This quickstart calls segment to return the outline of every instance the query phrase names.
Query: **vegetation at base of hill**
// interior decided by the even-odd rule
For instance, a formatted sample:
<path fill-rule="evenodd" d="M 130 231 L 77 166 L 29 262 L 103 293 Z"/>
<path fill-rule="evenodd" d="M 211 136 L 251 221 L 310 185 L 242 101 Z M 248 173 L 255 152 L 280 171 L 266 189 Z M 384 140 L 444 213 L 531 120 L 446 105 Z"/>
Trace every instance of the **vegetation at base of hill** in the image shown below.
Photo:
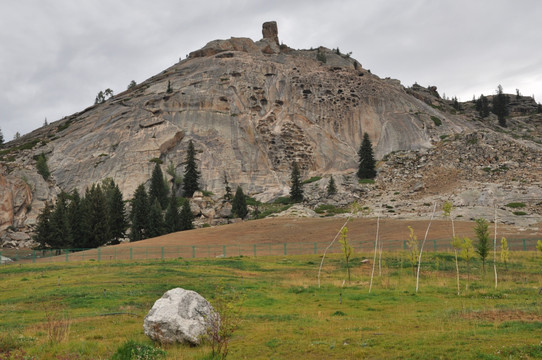
<path fill-rule="evenodd" d="M 125 237 L 125 232 L 128 226 L 122 194 L 111 178 L 103 180 L 102 184 L 94 185 L 86 191 L 82 198 L 76 190 L 69 194 L 64 192 L 60 193 L 55 204 L 46 203 L 45 207 L 38 217 L 36 232 L 34 239 L 40 244 L 40 248 L 52 248 L 56 249 L 67 248 L 73 249 L 98 247 L 110 243 L 118 243 L 118 240 Z"/>
<path fill-rule="evenodd" d="M 499 273 L 499 288 L 495 290 L 491 276 L 483 277 L 480 259 L 471 259 L 470 288 L 457 296 L 454 255 L 450 253 L 425 253 L 421 263 L 421 290 L 415 294 L 415 281 L 406 252 L 383 252 L 380 273 L 376 270 L 372 293 L 367 293 L 372 264 L 361 263 L 373 253 L 361 253 L 354 250 L 349 259 L 351 283 L 343 283 L 348 276 L 344 254 L 329 254 L 322 272 L 322 286 L 318 289 L 316 275 L 320 259 L 319 255 L 155 261 L 141 262 L 104 262 L 90 261 L 78 263 L 30 264 L 0 267 L 3 286 L 11 290 L 0 293 L 0 358 L 23 359 L 109 359 L 138 346 L 138 352 L 166 353 L 168 359 L 210 359 L 211 344 L 206 343 L 199 347 L 184 345 L 163 346 L 150 341 L 142 331 L 143 319 L 156 300 L 166 291 L 177 286 L 196 291 L 214 303 L 217 286 L 226 284 L 229 289 L 243 295 L 244 301 L 238 308 L 241 321 L 229 344 L 229 358 L 272 358 L 291 359 L 354 358 L 437 358 L 486 359 L 535 358 L 542 356 L 542 347 L 534 334 L 542 332 L 540 313 L 541 301 L 537 295 L 541 280 L 540 259 L 531 252 L 513 252 L 506 271 Z M 49 338 L 49 329 L 62 332 L 63 337 Z M 459 261 L 461 274 L 466 274 L 466 261 Z M 466 282 L 466 275 L 459 279 L 463 290 Z"/>
<path fill-rule="evenodd" d="M 350 210 L 347 208 L 336 207 L 336 206 L 328 204 L 321 204 L 316 207 L 314 211 L 319 214 L 326 216 L 331 216 L 339 214 L 348 213 Z"/>

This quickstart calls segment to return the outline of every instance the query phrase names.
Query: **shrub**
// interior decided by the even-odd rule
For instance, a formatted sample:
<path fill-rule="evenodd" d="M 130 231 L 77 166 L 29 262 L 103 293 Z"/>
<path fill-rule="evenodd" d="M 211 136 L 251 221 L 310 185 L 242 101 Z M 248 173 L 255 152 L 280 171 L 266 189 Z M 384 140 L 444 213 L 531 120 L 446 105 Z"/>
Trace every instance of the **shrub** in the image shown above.
<path fill-rule="evenodd" d="M 517 216 L 522 216 L 527 215 L 527 213 L 523 211 L 514 211 L 513 214 Z"/>
<path fill-rule="evenodd" d="M 432 116 L 430 117 L 433 122 L 434 122 L 435 126 L 441 126 L 442 124 L 442 120 L 439 118 L 435 116 Z"/>
<path fill-rule="evenodd" d="M 153 158 L 148 161 L 159 165 L 163 164 L 163 161 L 161 159 L 157 158 Z"/>
<path fill-rule="evenodd" d="M 44 180 L 48 179 L 50 175 L 50 172 L 47 164 L 47 160 L 43 152 L 36 158 L 36 164 L 37 172 L 42 176 Z"/>
<path fill-rule="evenodd" d="M 360 179 L 359 182 L 359 184 L 375 184 L 375 180 L 373 179 Z"/>
<path fill-rule="evenodd" d="M 274 204 L 278 204 L 287 205 L 291 204 L 292 202 L 289 196 L 285 197 L 281 197 L 277 198 L 274 202 Z"/>
<path fill-rule="evenodd" d="M 116 351 L 111 358 L 111 360 L 146 360 L 161 359 L 165 359 L 166 352 L 160 349 L 158 349 L 146 344 L 139 343 L 133 340 L 129 340 L 119 347 Z"/>
<path fill-rule="evenodd" d="M 514 202 L 506 204 L 507 207 L 514 208 L 524 208 L 526 205 L 524 203 L 518 202 Z"/>
<path fill-rule="evenodd" d="M 303 181 L 302 184 L 307 184 L 318 181 L 322 179 L 322 177 L 318 176 L 314 176 L 308 179 Z"/>

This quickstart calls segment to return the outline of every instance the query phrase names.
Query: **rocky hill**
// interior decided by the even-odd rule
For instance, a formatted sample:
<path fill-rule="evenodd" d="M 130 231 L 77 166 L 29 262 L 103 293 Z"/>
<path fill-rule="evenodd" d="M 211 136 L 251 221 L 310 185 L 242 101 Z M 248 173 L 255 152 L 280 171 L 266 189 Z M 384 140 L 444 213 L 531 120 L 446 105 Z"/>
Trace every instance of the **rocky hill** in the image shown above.
<path fill-rule="evenodd" d="M 241 185 L 246 193 L 264 202 L 288 194 L 290 169 L 294 160 L 299 164 L 306 179 L 315 176 L 323 178 L 307 187 L 308 205 L 315 205 L 327 200 L 341 205 L 355 198 L 400 203 L 388 215 L 397 217 L 401 213 L 420 213 L 414 202 L 426 203 L 436 196 L 463 198 L 464 191 L 474 190 L 472 183 L 482 189 L 488 184 L 513 197 L 509 187 L 522 194 L 525 187 L 531 199 L 542 198 L 537 182 L 540 177 L 540 115 L 534 115 L 531 98 L 517 99 L 516 116 L 508 129 L 497 128 L 495 117 L 480 121 L 471 104 L 465 103 L 462 110 L 453 109 L 449 100 L 441 99 L 435 87 L 405 87 L 397 80 L 379 78 L 347 54 L 327 48 L 296 50 L 279 43 L 276 23 L 270 22 L 263 25 L 263 38 L 255 42 L 245 37 L 212 41 L 161 73 L 101 103 L 50 124 L 7 144 L 0 152 L 0 236 L 5 230 L 30 232 L 45 200 L 53 200 L 60 190 L 70 191 L 76 188 L 81 191 L 107 177 L 113 178 L 128 199 L 138 185 L 149 180 L 155 162 L 161 162 L 164 171 L 171 163 L 181 175 L 188 141 L 194 141 L 202 174 L 201 186 L 218 198 L 224 194 L 224 174 L 233 186 Z M 377 159 L 381 161 L 376 185 L 360 185 L 351 175 L 357 167 L 357 153 L 364 131 L 370 135 Z M 323 190 L 330 174 L 337 175 L 340 193 L 336 199 L 325 200 Z M 36 156 L 42 153 L 46 156 L 51 176 L 46 182 L 36 169 Z M 483 201 L 471 194 L 462 204 L 482 205 Z M 532 205 L 533 223 L 537 222 L 536 205 Z"/>

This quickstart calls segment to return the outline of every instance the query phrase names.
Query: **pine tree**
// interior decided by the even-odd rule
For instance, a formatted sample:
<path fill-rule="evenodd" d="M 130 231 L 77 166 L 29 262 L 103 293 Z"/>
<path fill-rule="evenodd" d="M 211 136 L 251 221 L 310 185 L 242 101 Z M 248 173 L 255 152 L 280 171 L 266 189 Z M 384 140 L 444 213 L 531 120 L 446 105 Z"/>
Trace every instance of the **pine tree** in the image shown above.
<path fill-rule="evenodd" d="M 331 176 L 327 187 L 327 194 L 328 196 L 332 196 L 336 194 L 337 192 L 337 190 L 333 176 Z"/>
<path fill-rule="evenodd" d="M 0 146 L 2 146 L 4 142 L 4 137 L 2 132 L 0 128 Z"/>
<path fill-rule="evenodd" d="M 52 227 L 51 235 L 49 245 L 54 248 L 58 249 L 73 248 L 73 242 L 70 223 L 69 220 L 67 202 L 67 195 L 65 192 L 61 192 L 57 198 L 55 206 L 50 218 Z"/>
<path fill-rule="evenodd" d="M 152 173 L 150 186 L 149 191 L 149 198 L 151 205 L 154 201 L 154 199 L 158 199 L 161 209 L 165 209 L 168 204 L 168 194 L 169 190 L 166 182 L 163 175 L 160 165 L 156 163 Z"/>
<path fill-rule="evenodd" d="M 180 230 L 180 223 L 178 207 L 177 200 L 176 196 L 172 193 L 170 197 L 169 204 L 165 214 L 165 228 L 167 233 L 175 232 Z"/>
<path fill-rule="evenodd" d="M 75 190 L 71 193 L 71 200 L 68 206 L 68 215 L 73 241 L 73 248 L 84 248 L 87 242 L 86 235 L 91 231 L 85 231 L 85 222 L 87 219 L 84 211 L 82 205 L 82 200 L 77 189 L 73 189 Z"/>
<path fill-rule="evenodd" d="M 107 217 L 112 244 L 118 244 L 120 239 L 124 238 L 126 235 L 126 231 L 129 226 L 126 214 L 126 211 L 122 193 L 117 184 L 115 184 L 113 180 L 109 178 L 102 182 L 107 204 Z"/>
<path fill-rule="evenodd" d="M 357 174 L 358 178 L 363 179 L 372 179 L 376 177 L 375 163 L 372 146 L 368 133 L 364 132 L 362 143 L 358 152 L 359 160 L 359 165 Z"/>
<path fill-rule="evenodd" d="M 181 231 L 193 229 L 193 221 L 194 217 L 191 210 L 189 201 L 190 200 L 186 199 L 183 204 L 181 209 L 180 216 L 180 229 Z"/>
<path fill-rule="evenodd" d="M 194 192 L 199 189 L 199 185 L 200 173 L 198 170 L 195 157 L 196 153 L 192 140 L 190 140 L 188 145 L 186 161 L 184 163 L 185 165 L 184 180 L 183 184 L 184 196 L 189 198 L 193 196 Z"/>
<path fill-rule="evenodd" d="M 488 223 L 485 219 L 480 218 L 475 220 L 476 224 L 474 228 L 474 232 L 478 241 L 476 245 L 476 251 L 480 257 L 482 261 L 483 265 L 483 271 L 485 275 L 485 263 L 487 258 L 489 254 L 490 249 Z"/>
<path fill-rule="evenodd" d="M 38 243 L 40 248 L 45 248 L 49 245 L 50 247 L 52 230 L 51 218 L 53 207 L 49 202 L 45 202 L 45 206 L 41 213 L 38 216 L 37 221 L 36 232 L 35 230 L 34 240 Z"/>
<path fill-rule="evenodd" d="M 478 100 L 476 102 L 475 108 L 479 113 L 480 117 L 484 118 L 488 117 L 490 112 L 489 107 L 489 103 L 487 97 L 486 97 L 482 94 Z"/>
<path fill-rule="evenodd" d="M 131 226 L 130 239 L 132 241 L 137 241 L 147 238 L 146 233 L 148 228 L 149 206 L 148 196 L 143 184 L 139 185 L 134 194 L 132 201 L 132 209 L 130 217 L 132 222 Z"/>
<path fill-rule="evenodd" d="M 157 198 L 154 198 L 151 208 L 150 207 L 147 237 L 151 238 L 163 235 L 165 232 L 165 225 L 163 216 L 161 206 Z"/>
<path fill-rule="evenodd" d="M 506 121 L 506 117 L 508 113 L 507 105 L 509 101 L 508 97 L 503 93 L 503 89 L 500 84 L 497 89 L 497 94 L 493 98 L 493 113 L 497 115 L 499 124 L 500 126 L 505 127 L 507 126 Z"/>
<path fill-rule="evenodd" d="M 296 162 L 295 161 L 292 165 L 291 178 L 290 176 L 291 184 L 292 184 L 290 190 L 290 200 L 295 203 L 298 203 L 303 201 L 304 197 L 303 198 L 303 193 L 302 184 L 300 180 L 300 173 L 299 168 Z"/>
<path fill-rule="evenodd" d="M 103 191 L 100 185 L 92 185 L 91 188 L 86 191 L 84 200 L 87 222 L 87 231 L 91 231 L 90 232 L 87 238 L 87 246 L 85 247 L 92 248 L 101 246 L 111 241 L 111 234 L 109 228 L 109 223 L 105 215 L 107 214 L 107 202 Z"/>
<path fill-rule="evenodd" d="M 246 198 L 240 186 L 238 186 L 234 197 L 232 203 L 232 212 L 235 216 L 240 218 L 243 219 L 247 216 L 248 212 L 248 210 L 246 202 Z"/>

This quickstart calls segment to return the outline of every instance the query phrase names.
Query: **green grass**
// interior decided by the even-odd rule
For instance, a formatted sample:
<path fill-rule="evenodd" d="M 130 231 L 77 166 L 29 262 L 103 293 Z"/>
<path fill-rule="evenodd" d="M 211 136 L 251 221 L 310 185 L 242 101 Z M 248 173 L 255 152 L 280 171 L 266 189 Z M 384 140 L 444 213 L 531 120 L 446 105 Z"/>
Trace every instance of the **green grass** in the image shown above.
<path fill-rule="evenodd" d="M 542 260 L 532 252 L 512 252 L 507 272 L 499 265 L 499 288 L 495 290 L 491 270 L 483 277 L 480 260 L 471 261 L 470 290 L 466 291 L 466 263 L 460 261 L 462 295 L 456 296 L 454 255 L 449 253 L 424 253 L 418 294 L 406 252 L 384 252 L 381 276 L 377 266 L 371 294 L 368 290 L 372 265 L 360 263 L 363 258 L 372 258 L 372 253 L 355 253 L 351 259 L 352 283 L 344 283 L 346 268 L 342 257 L 334 254 L 326 256 L 319 288 L 317 279 L 320 255 L 280 257 L 205 259 L 135 262 L 95 262 L 13 265 L 0 267 L 0 359 L 9 352 L 12 359 L 108 359 L 135 348 L 143 354 L 167 352 L 166 359 L 209 359 L 210 345 L 192 347 L 185 345 L 160 346 L 151 342 L 142 332 L 143 318 L 156 300 L 166 291 L 177 286 L 197 291 L 213 303 L 218 285 L 244 295 L 244 301 L 240 309 L 241 324 L 231 341 L 229 358 L 266 359 L 382 359 L 479 359 L 538 358 L 542 353 L 539 337 L 532 335 L 542 333 L 542 298 L 537 295 L 542 279 L 540 268 Z M 70 321 L 69 331 L 65 340 L 53 342 L 47 340 L 47 314 Z"/>
<path fill-rule="evenodd" d="M 320 176 L 315 176 L 313 177 L 312 177 L 308 179 L 303 181 L 302 184 L 307 184 L 321 180 L 323 178 Z"/>

